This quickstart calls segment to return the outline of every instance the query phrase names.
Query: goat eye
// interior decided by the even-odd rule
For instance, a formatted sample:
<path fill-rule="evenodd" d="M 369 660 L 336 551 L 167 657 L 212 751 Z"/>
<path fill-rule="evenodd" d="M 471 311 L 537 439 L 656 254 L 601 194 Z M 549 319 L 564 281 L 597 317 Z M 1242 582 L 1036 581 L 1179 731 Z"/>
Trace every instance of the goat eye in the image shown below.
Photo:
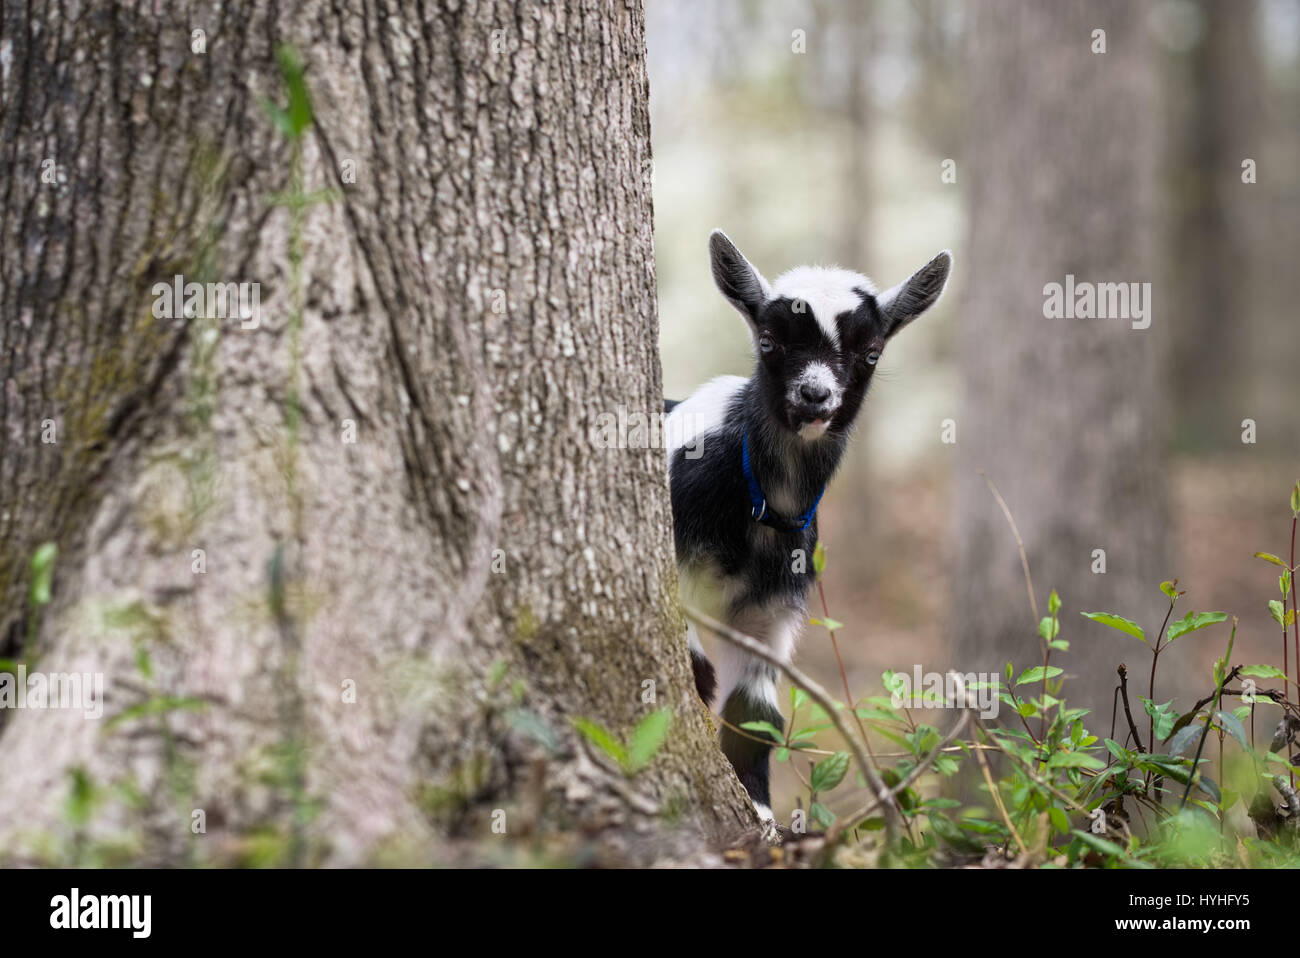
<path fill-rule="evenodd" d="M 873 366 L 876 365 L 880 357 L 880 351 L 873 349 L 866 354 L 865 359 L 866 363 Z"/>
<path fill-rule="evenodd" d="M 762 335 L 759 340 L 759 348 L 762 353 L 770 353 L 774 347 L 774 343 L 770 337 L 766 335 Z"/>

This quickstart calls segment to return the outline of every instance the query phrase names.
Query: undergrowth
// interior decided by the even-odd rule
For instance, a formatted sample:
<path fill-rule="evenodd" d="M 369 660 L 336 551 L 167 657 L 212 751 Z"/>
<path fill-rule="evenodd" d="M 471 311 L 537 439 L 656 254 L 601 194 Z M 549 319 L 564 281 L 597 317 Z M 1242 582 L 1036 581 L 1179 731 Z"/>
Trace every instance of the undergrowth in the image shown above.
<path fill-rule="evenodd" d="M 1300 867 L 1300 801 L 1295 786 L 1300 756 L 1291 752 L 1300 723 L 1300 695 L 1292 702 L 1300 672 L 1300 625 L 1296 614 L 1295 535 L 1300 516 L 1300 480 L 1290 494 L 1291 552 L 1286 558 L 1261 552 L 1254 555 L 1281 571 L 1269 613 L 1282 634 L 1281 665 L 1240 663 L 1233 657 L 1239 621 L 1225 612 L 1194 612 L 1176 579 L 1158 585 L 1169 602 L 1160 628 L 1153 632 L 1115 612 L 1083 612 L 1085 622 L 1060 620 L 1061 601 L 1054 589 L 1047 598 L 1047 615 L 1041 617 L 1022 545 L 1021 557 L 1042 655 L 1041 661 L 1020 669 L 1012 661 L 991 681 L 954 673 L 916 689 L 903 673 L 884 672 L 884 693 L 853 698 L 841 663 L 845 700 L 832 697 L 794 669 L 787 726 L 745 722 L 740 733 L 775 744 L 775 760 L 794 764 L 805 791 L 790 820 L 793 833 L 825 834 L 825 862 L 857 860 L 852 852 L 868 851 L 878 865 L 933 867 L 972 863 L 1049 867 Z M 1118 630 L 1150 649 L 1149 672 L 1132 680 L 1119 664 L 1110 717 L 1068 705 L 1061 657 L 1070 654 L 1070 632 L 1082 643 L 1096 625 Z M 1205 682 L 1205 696 L 1188 706 L 1160 698 L 1158 663 L 1189 635 L 1218 635 L 1224 650 Z M 825 615 L 811 621 L 828 629 L 832 643 L 842 624 L 830 618 L 819 584 L 826 557 L 819 544 L 814 560 Z M 952 719 L 947 730 L 917 719 L 917 710 L 937 708 Z M 834 733 L 844 747 L 820 748 L 815 736 Z M 859 787 L 827 798 L 853 772 Z M 871 740 L 885 740 L 899 750 L 876 756 Z M 1019 543 L 1014 520 L 990 482 Z"/>

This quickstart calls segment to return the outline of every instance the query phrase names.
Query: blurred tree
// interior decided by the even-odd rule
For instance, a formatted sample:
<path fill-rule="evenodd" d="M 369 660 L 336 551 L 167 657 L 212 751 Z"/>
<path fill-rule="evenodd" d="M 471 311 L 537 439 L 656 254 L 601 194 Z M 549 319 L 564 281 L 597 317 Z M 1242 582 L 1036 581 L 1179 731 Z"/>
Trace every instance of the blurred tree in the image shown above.
<path fill-rule="evenodd" d="M 965 399 L 956 420 L 957 555 L 952 639 L 957 663 L 973 671 L 996 671 L 1012 657 L 1020 669 L 1042 661 L 1016 546 L 1004 517 L 975 469 L 983 468 L 998 485 L 1022 532 L 1042 616 L 1051 587 L 1063 596 L 1063 636 L 1074 644 L 1062 664 L 1081 677 L 1070 686 L 1072 701 L 1096 709 L 1089 728 L 1106 730 L 1117 663 L 1145 657 L 1134 640 L 1080 618 L 1079 611 L 1104 609 L 1139 620 L 1154 634 L 1162 610 L 1158 583 L 1168 576 L 1161 329 L 1171 321 L 1155 271 L 1158 220 L 1156 64 L 1140 6 L 1119 0 L 1077 5 L 997 0 L 970 5 L 970 99 L 965 157 L 958 159 L 970 201 L 970 249 L 958 326 Z M 1046 318 L 1045 284 L 1065 282 L 1068 273 L 1081 282 L 1151 282 L 1155 300 L 1152 329 L 1132 329 L 1129 320 Z"/>
<path fill-rule="evenodd" d="M 1240 448 L 1240 422 L 1249 407 L 1246 394 L 1252 336 L 1259 331 L 1263 298 L 1257 295 L 1260 284 L 1252 280 L 1272 238 L 1252 228 L 1266 211 L 1271 189 L 1243 186 L 1241 163 L 1247 156 L 1258 160 L 1261 143 L 1262 59 L 1257 40 L 1255 0 L 1203 0 L 1188 12 L 1197 13 L 1195 41 L 1187 57 L 1174 60 L 1184 82 L 1175 85 L 1169 162 L 1171 195 L 1169 315 L 1177 318 L 1178 335 L 1172 339 L 1171 385 L 1178 445 L 1199 449 Z"/>
<path fill-rule="evenodd" d="M 93 839 L 125 829 L 135 861 L 256 860 L 290 864 L 428 860 L 439 832 L 492 841 L 555 826 L 643 842 L 670 816 L 714 835 L 757 824 L 694 693 L 676 601 L 669 500 L 662 451 L 597 448 L 590 437 L 599 414 L 660 410 L 650 199 L 650 152 L 642 7 L 613 0 L 521 7 L 507 0 L 381 8 L 307 2 L 292 13 L 262 0 L 245 4 L 109 5 L 38 23 L 26 5 L 5 6 L 4 199 L 0 229 L 0 603 L 8 654 L 19 656 L 30 624 L 41 669 L 105 673 L 112 727 L 70 711 L 6 711 L 0 746 L 0 835 L 57 834 L 70 775 L 103 797 L 85 832 Z M 153 283 L 260 282 L 260 326 L 205 308 L 189 319 L 159 317 Z M 631 778 L 573 731 L 573 718 L 595 720 L 626 741 L 633 725 L 664 706 L 675 721 L 655 761 Z M 25 602 L 28 557 L 47 539 L 60 544 L 52 602 L 35 622 Z M 281 40 L 305 52 L 306 74 L 275 52 Z M 208 836 L 191 842 L 191 809 L 205 809 Z M 0 846 L 21 861 L 18 839 Z"/>

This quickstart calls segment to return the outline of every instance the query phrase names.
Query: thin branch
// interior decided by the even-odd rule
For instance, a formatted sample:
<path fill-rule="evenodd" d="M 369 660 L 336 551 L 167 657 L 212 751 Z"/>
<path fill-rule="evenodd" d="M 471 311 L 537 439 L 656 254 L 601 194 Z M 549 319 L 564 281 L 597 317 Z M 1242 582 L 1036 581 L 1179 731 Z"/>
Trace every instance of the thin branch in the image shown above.
<path fill-rule="evenodd" d="M 788 679 L 804 690 L 827 714 L 848 745 L 874 793 L 885 799 L 889 799 L 889 791 L 863 746 L 840 716 L 832 698 L 821 685 L 792 665 L 783 661 L 757 640 L 691 607 L 685 607 L 684 612 L 687 618 L 784 673 Z M 885 811 L 886 843 L 892 843 L 897 827 L 897 811 L 890 801 Z"/>
<path fill-rule="evenodd" d="M 1142 740 L 1137 730 L 1131 710 L 1127 690 L 1127 672 L 1126 665 L 1122 663 L 1116 668 L 1120 679 L 1119 689 L 1124 708 L 1124 712 L 1136 747 L 1140 751 L 1142 747 Z"/>
<path fill-rule="evenodd" d="M 1192 763 L 1191 773 L 1186 784 L 1179 806 L 1180 810 L 1185 806 L 1189 796 L 1191 788 L 1199 773 L 1199 763 L 1205 742 L 1212 724 L 1212 716 L 1207 716 L 1205 722 Z M 1224 686 L 1229 681 L 1238 677 L 1241 666 L 1236 666 L 1229 672 L 1224 677 L 1216 690 L 1216 710 L 1220 704 Z M 1237 623 L 1236 616 L 1233 620 L 1233 632 L 1234 638 Z M 1193 712 L 1199 711 L 1199 707 Z"/>
<path fill-rule="evenodd" d="M 851 692 L 846 670 L 840 653 L 834 631 L 827 623 L 826 626 L 836 658 L 846 697 L 846 705 L 852 712 L 859 730 L 868 755 L 874 767 L 876 761 L 876 757 L 872 748 L 867 731 L 862 719 L 859 715 Z M 817 587 L 826 623 L 830 622 L 830 615 L 822 581 L 819 575 L 817 581 Z M 903 812 L 900 804 L 898 810 L 901 816 Z M 910 826 L 909 837 L 911 837 Z"/>
<path fill-rule="evenodd" d="M 1005 501 L 992 481 L 982 468 L 975 470 L 985 481 L 1007 520 L 1017 544 L 1024 574 L 1033 618 L 1033 631 L 1036 636 L 1040 619 L 1024 544 L 1013 517 Z"/>
<path fill-rule="evenodd" d="M 1028 854 L 1028 849 L 1009 816 L 982 750 L 976 750 L 975 754 L 990 794 L 1010 833 L 1019 849 L 1022 856 Z"/>
<path fill-rule="evenodd" d="M 826 837 L 827 848 L 832 846 L 845 829 L 863 820 L 884 802 L 888 801 L 891 808 L 893 800 L 927 771 L 939 754 L 961 734 L 969 720 L 971 710 L 963 707 L 961 717 L 946 736 L 895 786 L 884 795 L 878 796 L 857 811 L 850 815 L 841 817 L 827 830 Z"/>

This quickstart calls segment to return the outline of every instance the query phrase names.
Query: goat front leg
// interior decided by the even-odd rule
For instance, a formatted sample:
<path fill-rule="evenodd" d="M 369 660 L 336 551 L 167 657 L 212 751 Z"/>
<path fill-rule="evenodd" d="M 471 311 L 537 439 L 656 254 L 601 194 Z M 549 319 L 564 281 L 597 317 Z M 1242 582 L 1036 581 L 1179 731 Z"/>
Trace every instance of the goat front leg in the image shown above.
<path fill-rule="evenodd" d="M 764 823 L 770 827 L 775 824 L 770 795 L 770 756 L 772 744 L 755 740 L 765 737 L 764 733 L 741 728 L 742 723 L 764 721 L 779 729 L 784 726 L 777 693 L 778 673 L 772 665 L 734 646 L 727 646 L 720 657 L 721 717 L 725 723 L 721 735 L 721 746 Z M 804 617 L 803 611 L 783 606 L 775 608 L 748 608 L 739 610 L 728 617 L 731 627 L 764 643 L 782 661 L 788 661 Z"/>

